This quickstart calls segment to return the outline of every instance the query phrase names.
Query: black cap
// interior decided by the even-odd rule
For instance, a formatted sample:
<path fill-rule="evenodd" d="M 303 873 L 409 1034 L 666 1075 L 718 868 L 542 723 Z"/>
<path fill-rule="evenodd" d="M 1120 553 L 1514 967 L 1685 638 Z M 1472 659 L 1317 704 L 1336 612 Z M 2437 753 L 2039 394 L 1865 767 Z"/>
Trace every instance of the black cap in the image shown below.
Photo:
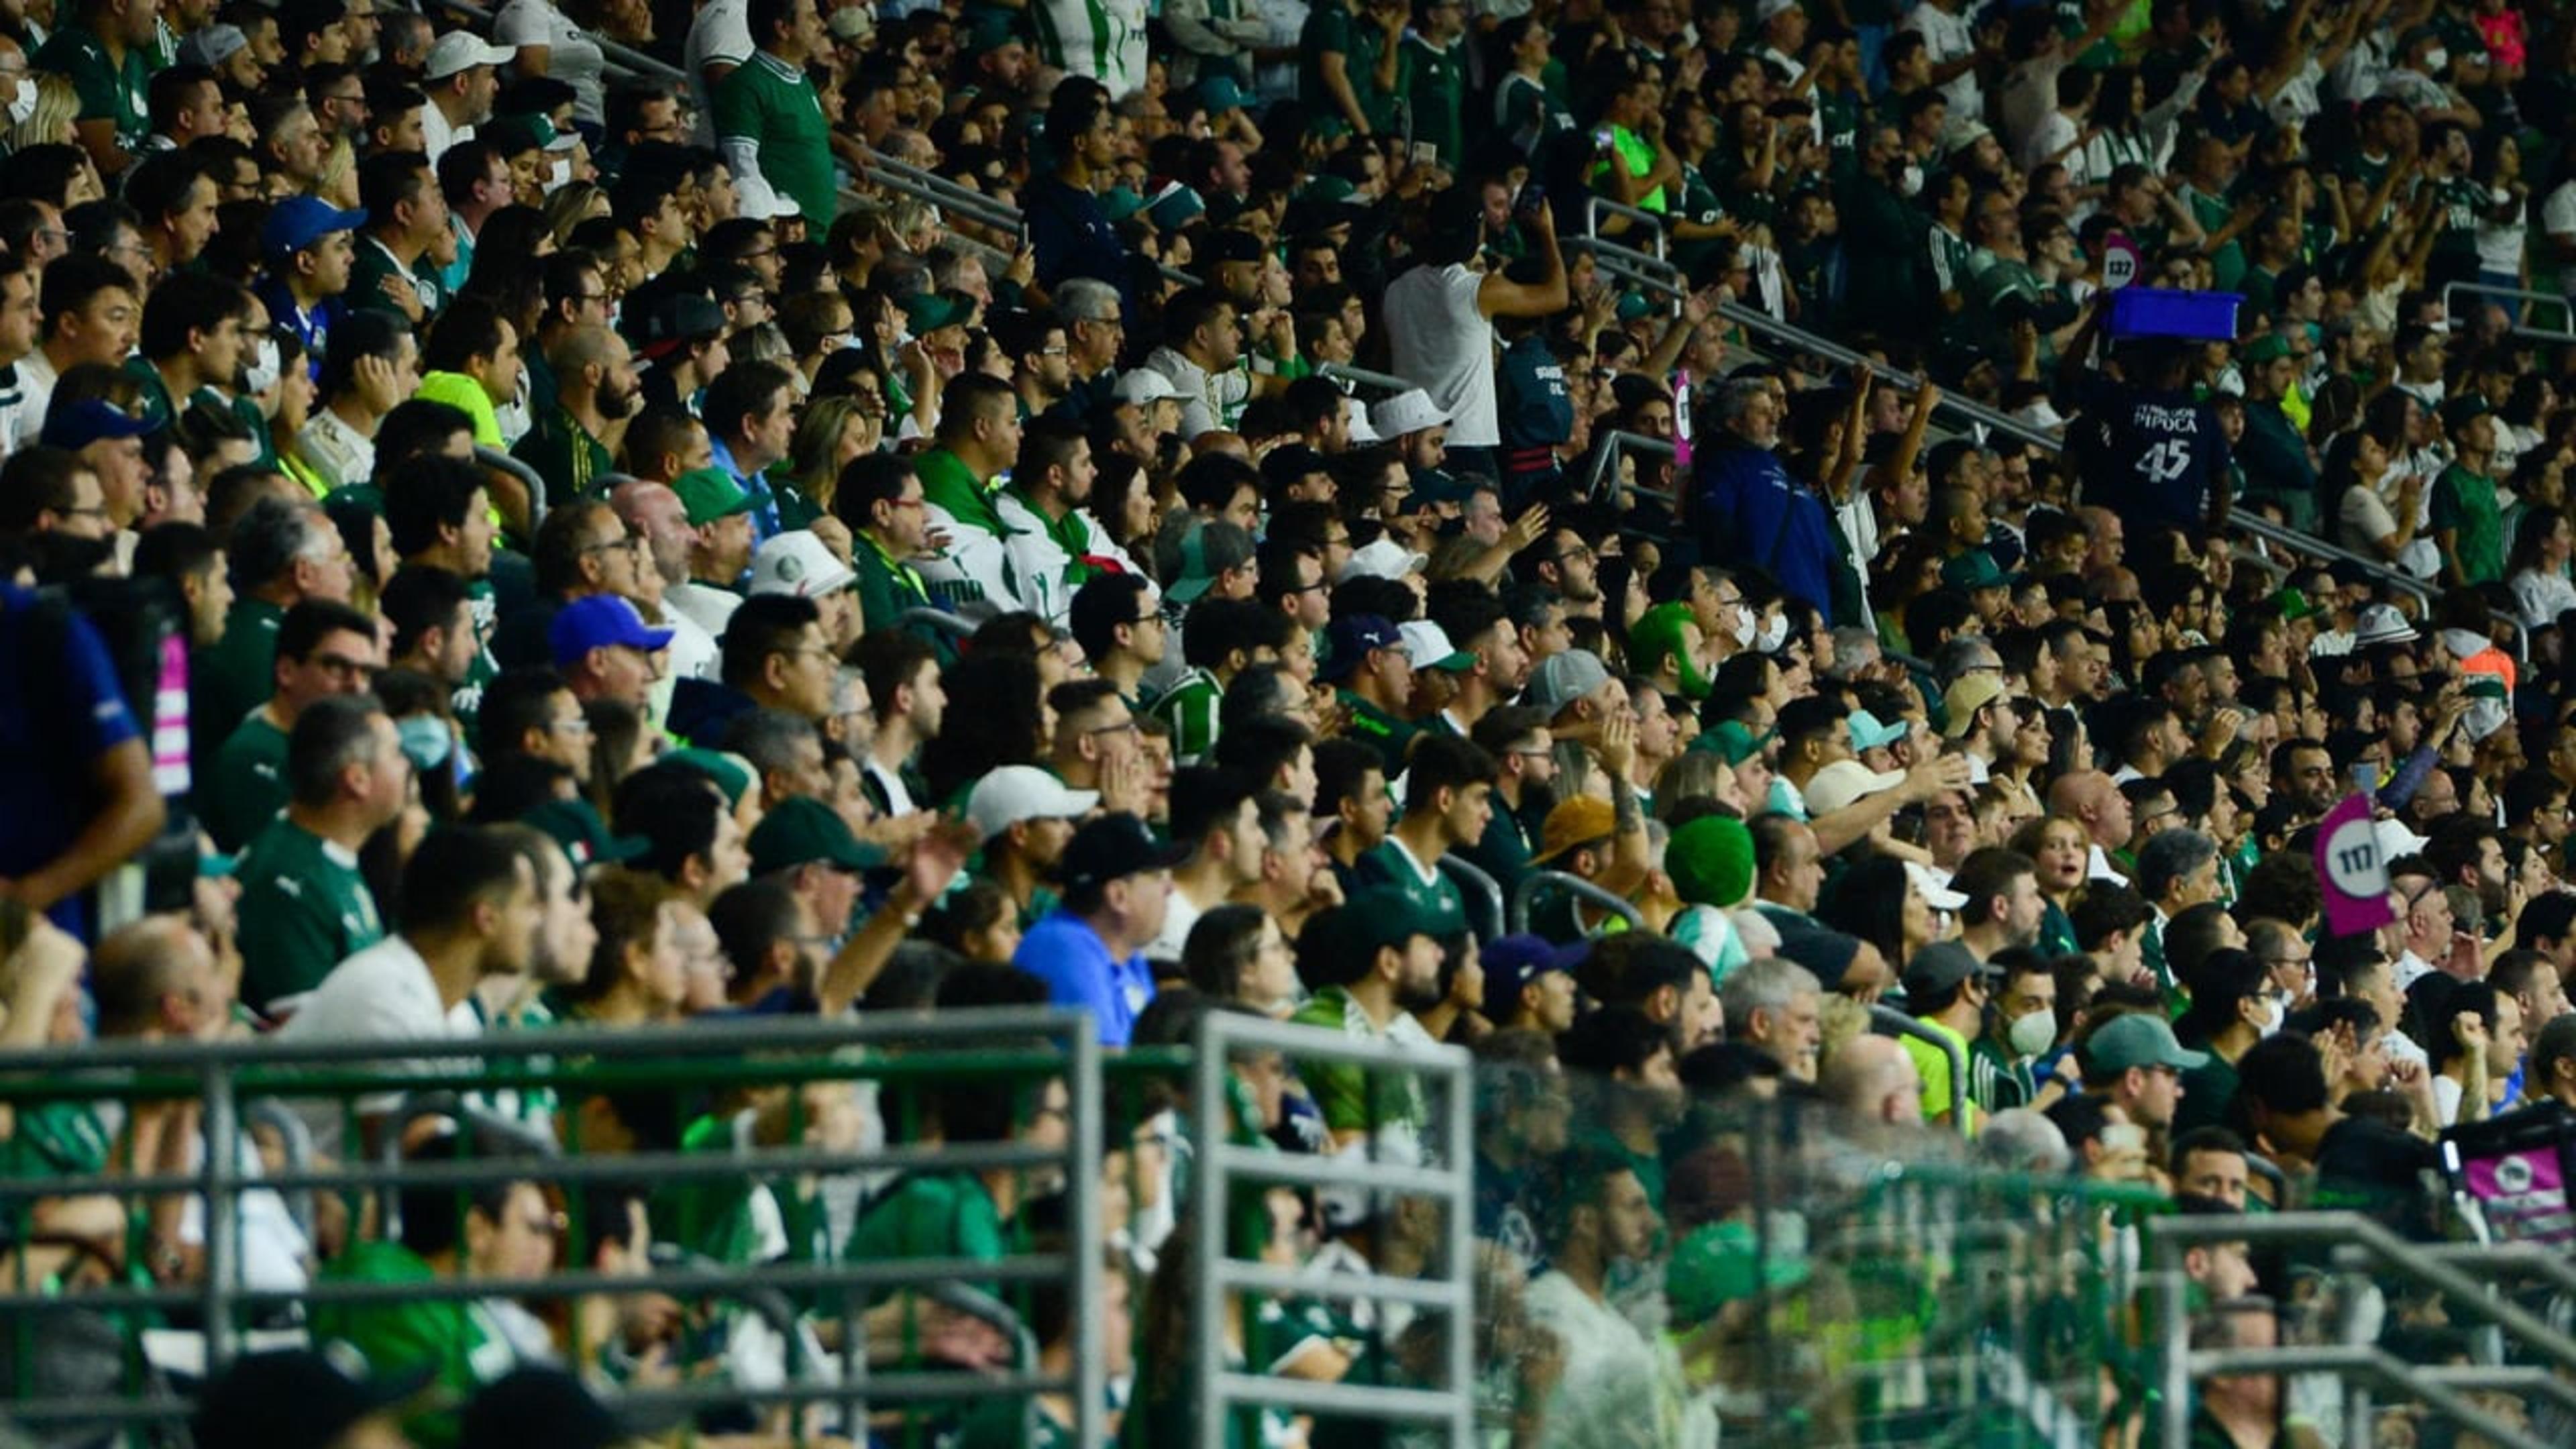
<path fill-rule="evenodd" d="M 481 1449 L 609 1449 L 638 1437 L 637 1431 L 621 1421 L 575 1375 L 556 1368 L 522 1368 L 484 1387 L 462 1412 L 461 1441 Z"/>
<path fill-rule="evenodd" d="M 326 1449 L 362 1419 L 392 1408 L 419 1394 L 436 1374 L 434 1364 L 376 1379 L 346 1371 L 320 1351 L 293 1349 L 254 1354 L 238 1359 L 203 1389 L 191 1424 L 197 1449 Z"/>
<path fill-rule="evenodd" d="M 1149 871 L 1169 869 L 1190 857 L 1191 846 L 1167 844 L 1156 838 L 1146 823 L 1132 813 L 1117 812 L 1099 816 L 1080 827 L 1065 847 L 1059 865 L 1059 878 L 1067 892 L 1103 887 L 1114 881 Z"/>
<path fill-rule="evenodd" d="M 1251 232 L 1237 228 L 1226 228 L 1212 232 L 1198 254 L 1200 260 L 1211 265 L 1235 262 L 1257 262 L 1263 259 L 1264 249 L 1259 238 Z"/>

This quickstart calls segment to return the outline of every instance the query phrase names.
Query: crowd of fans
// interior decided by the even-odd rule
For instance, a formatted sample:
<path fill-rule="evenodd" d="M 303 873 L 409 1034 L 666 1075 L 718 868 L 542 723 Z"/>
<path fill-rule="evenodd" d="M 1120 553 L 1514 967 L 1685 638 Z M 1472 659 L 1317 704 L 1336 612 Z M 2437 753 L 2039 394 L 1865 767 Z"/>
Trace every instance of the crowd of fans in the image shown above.
<path fill-rule="evenodd" d="M 77 1069 L 91 1041 L 379 1042 L 756 1017 L 1078 1005 L 1114 1052 L 1183 1045 L 1211 1011 L 1476 1053 L 1480 1404 L 1516 1445 L 1706 1444 L 1770 1421 L 1782 1382 L 1766 1324 L 1828 1318 L 1826 1274 L 1773 1225 L 1862 1191 L 1858 1160 L 1964 1160 L 2161 1194 L 2190 1212 L 2348 1201 L 2434 1233 L 2434 1138 L 2505 1114 L 2576 1107 L 2569 654 L 2576 410 L 2561 398 L 2576 222 L 2576 15 L 2514 0 L 1961 1 L 1345 0 L 861 0 L 509 0 L 487 26 L 356 0 L 33 0 L 0 20 L 0 1043 Z M 245 1286 L 650 1272 L 658 1249 L 729 1263 L 992 1257 L 1034 1243 L 1109 1256 L 1110 1302 L 1022 1301 L 1048 1365 L 1066 1363 L 1076 1313 L 1101 1314 L 1127 1443 L 1195 1443 L 1185 1345 L 1208 1333 L 1253 1370 L 1337 1383 L 1435 1383 L 1429 1318 L 1337 1297 L 1242 1293 L 1222 1325 L 1189 1317 L 1187 1122 L 1290 1152 L 1437 1161 L 1432 1098 L 1404 1075 L 1246 1053 L 1218 1104 L 1164 1083 L 1109 1124 L 1110 1243 L 1065 1244 L 1064 1184 L 1030 1172 L 766 1173 L 763 1150 L 1065 1140 L 1063 1083 L 948 1082 L 905 1113 L 846 1081 L 671 1096 L 472 1085 L 446 1116 L 397 1113 L 398 1096 L 299 1104 L 321 1161 L 551 1150 L 740 1152 L 733 1188 L 546 1179 L 293 1214 L 265 1189 L 239 1198 Z M 371 1383 L 312 1358 L 250 1359 L 200 1416 L 212 1443 L 603 1444 L 626 1432 L 582 1393 L 689 1376 L 772 1386 L 794 1347 L 637 1291 L 564 1310 L 502 1296 L 281 1309 L 263 1324 L 358 1350 Z M 61 1193 L 6 1205 L 0 1264 L 17 1284 L 200 1283 L 207 1225 L 194 1199 Z M 194 1103 L 44 1101 L 0 1110 L 0 1177 L 277 1169 L 276 1131 L 209 1143 Z M 1440 1273 L 1438 1213 L 1400 1194 L 1274 1193 L 1236 1249 L 1314 1275 Z M 2223 1246 L 2192 1255 L 2204 1345 L 2272 1342 L 2292 1288 L 2277 1265 Z M 974 1314 L 896 1294 L 865 1311 L 871 1354 L 991 1369 L 1011 1345 Z M 2389 885 L 2384 926 L 2328 929 L 2317 822 L 2360 793 Z M 2205 1442 L 2252 1446 L 2321 1409 L 2236 1377 L 2194 1404 Z M 976 1446 L 1057 1441 L 1072 1409 L 1059 1397 L 901 1421 Z M 1928 1318 L 1895 1313 L 1801 1348 L 1812 1381 L 1919 1346 Z M 2123 286 L 2241 297 L 2189 339 L 2112 323 Z M 1248 1410 L 1225 1443 L 1359 1443 L 1372 1429 Z M 1846 374 L 1772 345 L 1740 308 L 1817 332 L 1883 365 Z M 700 1427 L 769 1436 L 817 1426 L 748 1408 Z M 1780 1162 L 1750 1174 L 1745 1142 L 1789 1122 Z M 808 1305 L 818 1345 L 861 1326 Z"/>

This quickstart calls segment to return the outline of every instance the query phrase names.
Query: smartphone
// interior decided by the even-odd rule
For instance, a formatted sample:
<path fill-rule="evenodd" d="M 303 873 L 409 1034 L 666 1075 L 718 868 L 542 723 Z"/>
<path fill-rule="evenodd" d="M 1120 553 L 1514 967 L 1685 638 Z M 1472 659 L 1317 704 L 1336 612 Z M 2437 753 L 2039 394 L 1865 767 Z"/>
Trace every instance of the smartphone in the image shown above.
<path fill-rule="evenodd" d="M 1409 151 L 1411 162 L 1416 165 L 1427 165 L 1435 163 L 1438 158 L 1437 146 L 1431 142 L 1417 140 L 1411 144 Z"/>
<path fill-rule="evenodd" d="M 1597 149 L 1604 150 L 1610 149 L 1614 143 L 1614 138 L 1612 129 L 1608 127 L 1599 127 L 1593 132 L 1593 139 Z"/>
<path fill-rule="evenodd" d="M 1516 198 L 1515 210 L 1524 216 L 1535 217 L 1545 202 L 1545 189 L 1541 183 L 1533 181 L 1525 184 Z"/>

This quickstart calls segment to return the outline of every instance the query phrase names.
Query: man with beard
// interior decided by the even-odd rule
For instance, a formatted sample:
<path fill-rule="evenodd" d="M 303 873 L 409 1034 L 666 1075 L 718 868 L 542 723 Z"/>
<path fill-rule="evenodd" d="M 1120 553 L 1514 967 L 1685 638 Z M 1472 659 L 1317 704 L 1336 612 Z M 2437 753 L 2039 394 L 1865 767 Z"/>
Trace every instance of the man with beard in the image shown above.
<path fill-rule="evenodd" d="M 595 480 L 614 470 L 614 457 L 629 422 L 643 407 L 642 384 L 627 343 L 606 326 L 593 323 L 572 327 L 548 352 L 548 366 L 555 379 L 557 403 L 512 450 L 513 456 L 533 468 L 544 481 L 550 508 L 590 494 Z"/>
<path fill-rule="evenodd" d="M 1290 1019 L 1294 1024 L 1323 1027 L 1357 1039 L 1427 1046 L 1433 1041 L 1413 1014 L 1438 1006 L 1443 998 L 1443 955 L 1432 924 L 1421 919 L 1408 893 L 1393 889 L 1368 889 L 1354 894 L 1346 904 L 1319 912 L 1307 922 L 1296 943 L 1297 974 L 1315 993 Z M 1428 1114 L 1416 1081 L 1395 1072 L 1371 1074 L 1354 1063 L 1296 1062 L 1337 1152 L 1364 1141 L 1400 1160 L 1408 1147 L 1418 1154 Z"/>
<path fill-rule="evenodd" d="M 663 673 L 666 680 L 711 677 L 718 650 L 715 636 L 691 618 L 666 605 L 667 591 L 688 581 L 691 549 L 698 538 L 680 496 L 665 484 L 636 479 L 618 486 L 610 495 L 610 505 L 645 551 L 644 566 L 637 568 L 634 599 L 639 609 L 661 626 L 674 631 Z"/>
<path fill-rule="evenodd" d="M 1980 962 L 1989 962 L 2005 948 L 2032 946 L 2038 941 L 2046 902 L 2038 887 L 2035 864 L 2028 856 L 2007 847 L 1979 847 L 1962 860 L 1950 880 L 1950 888 L 1967 898 L 1959 910 L 1962 941 Z"/>
<path fill-rule="evenodd" d="M 1022 430 L 1017 462 L 1009 482 L 993 501 L 997 512 L 1012 533 L 1004 540 L 1023 603 L 1061 628 L 1067 623 L 1072 597 L 1090 578 L 1108 568 L 1131 575 L 1139 572 L 1133 560 L 1103 530 L 1087 509 L 1097 472 L 1090 441 L 1078 424 L 1054 412 L 1030 418 Z"/>
<path fill-rule="evenodd" d="M 2503 917 L 2508 904 L 2507 869 L 2497 827 L 2488 821 L 2461 814 L 2444 821 L 2434 829 L 2423 853 L 2443 886 L 2465 886 L 2476 894 L 2483 914 L 2491 920 Z M 2463 924 L 2483 933 L 2485 921 Z"/>
<path fill-rule="evenodd" d="M 1430 620 L 1440 626 L 1454 646 L 1475 661 L 1465 670 L 1453 674 L 1457 691 L 1431 726 L 1471 736 L 1478 722 L 1494 709 L 1518 695 L 1528 682 L 1532 662 L 1499 597 L 1489 587 L 1467 580 L 1445 580 L 1430 587 L 1427 612 Z"/>
<path fill-rule="evenodd" d="M 1683 1379 L 1672 1349 L 1640 1332 L 1611 1298 L 1610 1281 L 1651 1264 L 1662 1229 L 1656 1198 L 1625 1156 L 1592 1146 L 1570 1150 L 1558 1171 L 1558 1198 L 1540 1228 L 1550 1269 L 1531 1283 L 1523 1300 L 1532 1326 L 1552 1334 L 1563 1352 L 1563 1366 L 1545 1402 L 1545 1422 L 1551 1426 L 1614 1423 L 1633 1426 L 1636 1443 L 1682 1443 Z"/>
<path fill-rule="evenodd" d="M 440 1039 L 461 1034 L 454 1023 L 486 978 L 531 973 L 539 955 L 547 914 L 537 854 L 529 833 L 509 828 L 451 826 L 432 831 L 418 846 L 403 873 L 399 930 L 338 963 L 278 1032 L 279 1041 L 375 1041 L 389 1043 Z M 338 1148 L 342 1117 L 336 1105 L 308 1114 L 317 1144 Z M 392 1105 L 388 1097 L 360 1100 L 359 1121 L 369 1123 Z M 453 1069 L 451 1060 L 421 1071 Z"/>

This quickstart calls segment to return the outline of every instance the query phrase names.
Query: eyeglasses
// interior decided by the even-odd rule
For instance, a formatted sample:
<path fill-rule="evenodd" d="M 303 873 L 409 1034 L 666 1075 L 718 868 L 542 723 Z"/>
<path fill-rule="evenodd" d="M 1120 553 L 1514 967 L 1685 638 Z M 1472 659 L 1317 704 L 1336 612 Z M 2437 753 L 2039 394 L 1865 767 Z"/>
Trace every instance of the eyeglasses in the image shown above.
<path fill-rule="evenodd" d="M 1138 732 L 1139 722 L 1131 716 L 1121 721 L 1088 729 L 1083 733 L 1094 736 Z"/>
<path fill-rule="evenodd" d="M 547 727 L 551 731 L 574 735 L 584 735 L 592 733 L 592 727 L 586 717 L 577 715 L 564 719 L 550 720 Z"/>
<path fill-rule="evenodd" d="M 315 666 L 335 676 L 364 680 L 371 678 L 379 667 L 371 662 L 336 654 L 321 654 L 313 657 L 310 662 Z"/>
<path fill-rule="evenodd" d="M 604 552 L 617 551 L 641 552 L 645 545 L 645 540 L 638 536 L 628 535 L 616 539 L 604 540 L 587 545 L 579 551 L 585 555 Z"/>

